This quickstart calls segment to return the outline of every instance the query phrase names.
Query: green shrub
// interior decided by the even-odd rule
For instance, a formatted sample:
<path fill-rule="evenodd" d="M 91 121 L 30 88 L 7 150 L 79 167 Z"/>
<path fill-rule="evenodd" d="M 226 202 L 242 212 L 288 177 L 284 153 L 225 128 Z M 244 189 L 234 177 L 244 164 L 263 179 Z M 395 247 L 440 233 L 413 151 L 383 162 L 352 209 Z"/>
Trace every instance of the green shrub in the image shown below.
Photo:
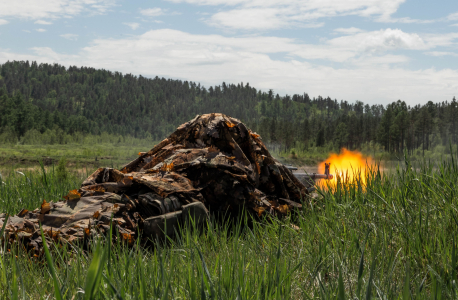
<path fill-rule="evenodd" d="M 38 145 L 42 144 L 42 135 L 39 131 L 35 129 L 31 129 L 26 132 L 23 137 L 22 136 L 20 142 L 21 144 L 30 145 Z"/>
<path fill-rule="evenodd" d="M 7 127 L 2 130 L 0 130 L 0 145 L 16 144 L 18 140 L 17 137 L 17 136 L 13 129 L 9 127 Z"/>

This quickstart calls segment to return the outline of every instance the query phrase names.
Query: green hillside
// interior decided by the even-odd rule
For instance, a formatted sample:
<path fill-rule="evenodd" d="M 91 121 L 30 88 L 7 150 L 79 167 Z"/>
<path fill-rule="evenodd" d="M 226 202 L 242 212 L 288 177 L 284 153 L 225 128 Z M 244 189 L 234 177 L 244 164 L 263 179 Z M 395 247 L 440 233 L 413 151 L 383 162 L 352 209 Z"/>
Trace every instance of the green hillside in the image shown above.
<path fill-rule="evenodd" d="M 389 105 L 369 105 L 359 101 L 352 103 L 342 100 L 321 97 L 311 98 L 306 94 L 280 96 L 273 91 L 263 92 L 245 83 L 229 84 L 223 83 L 219 86 L 203 87 L 199 83 L 161 78 L 148 78 L 86 67 L 66 67 L 56 64 L 43 64 L 14 61 L 0 65 L 0 143 L 47 144 L 65 144 L 70 139 L 76 141 L 86 134 L 99 135 L 104 133 L 116 136 L 146 138 L 156 141 L 165 137 L 182 123 L 202 113 L 221 112 L 240 119 L 261 135 L 271 149 L 287 151 L 292 148 L 299 150 L 325 146 L 329 149 L 380 147 L 389 152 L 399 152 L 406 147 L 411 153 L 416 149 L 425 150 L 458 142 L 458 106 L 455 98 L 446 101 L 411 107 L 401 100 L 396 101 Z"/>

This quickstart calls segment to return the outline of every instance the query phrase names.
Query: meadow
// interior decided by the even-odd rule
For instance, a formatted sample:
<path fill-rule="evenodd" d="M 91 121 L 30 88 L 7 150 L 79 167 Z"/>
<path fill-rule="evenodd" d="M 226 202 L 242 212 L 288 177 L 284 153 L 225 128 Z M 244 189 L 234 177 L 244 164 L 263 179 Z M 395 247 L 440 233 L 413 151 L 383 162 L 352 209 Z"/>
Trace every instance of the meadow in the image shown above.
<path fill-rule="evenodd" d="M 317 193 L 304 201 L 303 210 L 284 219 L 248 220 L 249 216 L 242 217 L 231 224 L 209 221 L 205 228 L 182 228 L 177 237 L 148 250 L 138 245 L 130 247 L 106 238 L 94 240 L 90 251 L 53 244 L 43 257 L 31 257 L 18 245 L 2 245 L 0 261 L 0 297 L 6 299 L 452 299 L 458 297 L 457 274 L 458 254 L 456 244 L 458 221 L 458 155 L 452 150 L 448 159 L 411 161 L 407 155 L 400 164 L 389 172 L 381 172 L 377 165 L 369 168 L 361 179 L 351 183 L 341 177 L 336 186 L 318 187 Z M 43 199 L 57 201 L 71 189 L 78 188 L 82 181 L 97 166 L 89 164 L 81 173 L 75 164 L 94 154 L 74 158 L 66 151 L 62 156 L 75 165 L 52 164 L 44 167 L 16 169 L 24 165 L 4 164 L 0 169 L 0 212 L 15 214 L 23 208 L 33 209 L 39 206 Z M 133 156 L 133 149 L 126 146 L 125 151 L 112 157 Z M 102 156 L 111 151 L 100 146 Z M 150 147 L 140 147 L 137 151 L 144 151 Z"/>
<path fill-rule="evenodd" d="M 97 135 L 85 134 L 64 135 L 62 144 L 55 142 L 56 137 L 52 136 L 47 138 L 43 138 L 38 131 L 34 136 L 30 134 L 20 140 L 13 139 L 8 143 L 4 136 L 0 135 L 0 170 L 7 172 L 12 169 L 24 169 L 39 168 L 40 161 L 47 167 L 58 164 L 59 160 L 64 159 L 66 162 L 66 166 L 72 169 L 87 169 L 92 171 L 101 166 L 119 167 L 136 158 L 139 152 L 148 150 L 158 143 L 148 139 L 140 139 L 128 136 L 121 136 L 104 133 Z"/>

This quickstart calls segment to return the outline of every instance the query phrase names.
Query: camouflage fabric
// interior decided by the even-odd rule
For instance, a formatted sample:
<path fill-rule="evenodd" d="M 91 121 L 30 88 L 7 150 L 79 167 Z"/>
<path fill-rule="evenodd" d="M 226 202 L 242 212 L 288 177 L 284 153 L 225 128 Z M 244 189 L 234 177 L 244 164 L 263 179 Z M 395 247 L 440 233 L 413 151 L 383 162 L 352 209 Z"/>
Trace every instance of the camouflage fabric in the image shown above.
<path fill-rule="evenodd" d="M 299 208 L 307 193 L 305 186 L 285 167 L 273 158 L 262 142 L 260 136 L 252 132 L 238 120 L 222 114 L 203 114 L 182 125 L 173 133 L 148 152 L 140 153 L 139 157 L 119 170 L 108 168 L 100 168 L 86 179 L 78 190 L 70 191 L 65 200 L 54 203 L 43 201 L 41 207 L 33 211 L 22 210 L 17 216 L 9 217 L 6 226 L 6 232 L 11 240 L 21 239 L 29 250 L 41 251 L 42 241 L 39 232 L 39 222 L 43 227 L 47 238 L 66 243 L 83 240 L 90 236 L 108 232 L 111 218 L 121 237 L 129 243 L 133 243 L 139 232 L 145 238 L 157 238 L 165 233 L 172 234 L 176 225 L 187 220 L 190 215 L 198 220 L 204 220 L 208 213 L 231 215 L 240 213 L 243 207 L 257 216 L 268 215 L 282 216 L 295 208 Z M 0 217 L 0 226 L 4 224 L 5 216 Z"/>

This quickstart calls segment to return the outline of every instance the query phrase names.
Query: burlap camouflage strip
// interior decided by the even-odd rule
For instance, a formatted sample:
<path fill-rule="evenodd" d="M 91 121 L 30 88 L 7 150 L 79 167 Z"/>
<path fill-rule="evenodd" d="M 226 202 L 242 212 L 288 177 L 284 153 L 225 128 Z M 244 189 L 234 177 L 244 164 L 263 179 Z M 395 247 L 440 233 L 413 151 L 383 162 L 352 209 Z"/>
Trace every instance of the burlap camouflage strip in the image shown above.
<path fill-rule="evenodd" d="M 157 238 L 165 231 L 173 233 L 175 225 L 186 220 L 191 212 L 193 218 L 201 220 L 208 215 L 208 210 L 212 213 L 228 215 L 237 214 L 244 208 L 258 216 L 267 215 L 281 216 L 287 214 L 290 210 L 300 208 L 300 202 L 305 199 L 308 190 L 288 169 L 272 157 L 258 135 L 252 132 L 238 120 L 222 114 L 197 115 L 193 120 L 182 125 L 173 133 L 148 152 L 140 153 L 139 157 L 119 170 L 108 168 L 100 168 L 85 180 L 79 190 L 70 191 L 63 201 L 53 203 L 44 201 L 40 208 L 33 211 L 22 210 L 17 216 L 9 217 L 5 230 L 10 240 L 21 240 L 28 249 L 38 251 L 43 248 L 39 228 L 41 222 L 47 238 L 66 243 L 80 241 L 92 235 L 108 232 L 111 218 L 121 237 L 131 244 L 140 232 L 144 238 Z M 5 214 L 0 219 L 0 225 L 4 224 Z"/>

